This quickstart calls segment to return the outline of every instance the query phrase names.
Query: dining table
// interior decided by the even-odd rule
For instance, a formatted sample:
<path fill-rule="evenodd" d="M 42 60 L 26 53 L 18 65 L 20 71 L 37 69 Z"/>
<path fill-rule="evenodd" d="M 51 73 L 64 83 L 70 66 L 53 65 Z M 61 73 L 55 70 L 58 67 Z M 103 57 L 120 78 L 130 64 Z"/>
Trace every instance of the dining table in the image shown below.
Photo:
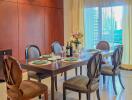
<path fill-rule="evenodd" d="M 31 71 L 40 72 L 47 75 L 47 73 L 50 77 L 51 75 L 51 100 L 54 100 L 55 99 L 54 90 L 54 84 L 57 73 L 58 74 L 65 72 L 69 70 L 74 69 L 76 68 L 87 64 L 90 58 L 93 54 L 94 53 L 88 52 L 87 50 L 83 50 L 85 51 L 75 54 L 75 56 L 70 58 L 77 58 L 77 60 L 65 60 L 65 57 L 63 57 L 59 59 L 57 59 L 53 61 L 49 61 L 49 63 L 47 64 L 43 64 L 41 65 L 40 63 L 40 65 L 28 63 L 36 60 L 47 60 L 47 58 L 39 57 L 41 58 L 32 59 L 29 61 L 28 62 L 25 60 L 20 61 L 22 68 L 28 70 L 26 71 Z M 111 55 L 111 52 L 106 51 L 108 52 L 103 51 L 105 52 L 101 52 L 102 56 L 103 54 L 106 55 Z"/>

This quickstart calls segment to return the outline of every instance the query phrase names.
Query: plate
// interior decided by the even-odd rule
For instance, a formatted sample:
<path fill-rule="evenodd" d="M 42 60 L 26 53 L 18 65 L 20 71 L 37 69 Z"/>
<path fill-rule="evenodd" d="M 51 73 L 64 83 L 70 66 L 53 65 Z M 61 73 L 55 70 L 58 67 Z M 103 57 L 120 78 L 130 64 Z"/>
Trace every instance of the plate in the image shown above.
<path fill-rule="evenodd" d="M 71 58 L 64 58 L 64 61 L 72 62 L 79 61 L 79 58 L 69 57 Z"/>
<path fill-rule="evenodd" d="M 46 65 L 52 63 L 50 61 L 46 60 L 35 60 L 28 63 L 31 65 Z"/>
<path fill-rule="evenodd" d="M 92 54 L 94 54 L 98 52 L 101 52 L 101 50 L 97 49 L 88 49 L 88 52 Z"/>
<path fill-rule="evenodd" d="M 50 58 L 47 59 L 50 61 L 61 60 L 61 57 L 59 56 L 54 56 Z"/>

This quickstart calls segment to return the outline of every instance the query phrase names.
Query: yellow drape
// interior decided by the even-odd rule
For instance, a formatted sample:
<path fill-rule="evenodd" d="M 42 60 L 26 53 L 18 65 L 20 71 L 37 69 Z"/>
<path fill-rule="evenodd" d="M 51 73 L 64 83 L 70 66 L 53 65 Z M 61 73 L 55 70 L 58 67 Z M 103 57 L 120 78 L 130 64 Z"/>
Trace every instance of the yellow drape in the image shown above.
<path fill-rule="evenodd" d="M 83 34 L 84 34 L 84 0 L 72 0 L 72 32 L 79 32 Z M 84 37 L 83 35 L 82 44 L 84 44 Z"/>
<path fill-rule="evenodd" d="M 70 36 L 71 37 L 73 32 L 79 32 L 83 34 L 84 34 L 84 0 L 64 0 L 64 27 L 65 39 L 65 43 L 70 40 Z M 83 40 L 85 39 L 82 39 L 82 43 L 83 45 Z"/>
<path fill-rule="evenodd" d="M 127 5 L 124 10 L 125 10 L 124 13 L 124 21 L 123 25 L 124 29 L 122 30 L 124 30 L 123 37 L 124 50 L 123 59 L 123 63 L 126 64 L 132 64 L 132 0 L 126 0 L 127 4 Z"/>

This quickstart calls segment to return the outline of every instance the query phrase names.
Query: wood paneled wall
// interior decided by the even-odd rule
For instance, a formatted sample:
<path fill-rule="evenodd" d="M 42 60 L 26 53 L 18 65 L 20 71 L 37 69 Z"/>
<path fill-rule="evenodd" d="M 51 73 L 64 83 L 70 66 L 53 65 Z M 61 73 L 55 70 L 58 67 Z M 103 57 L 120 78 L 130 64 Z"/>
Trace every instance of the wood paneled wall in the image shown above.
<path fill-rule="evenodd" d="M 63 0 L 0 0 L 0 49 L 12 49 L 13 51 L 13 56 L 14 56 L 20 59 L 25 59 L 25 49 L 27 45 L 32 44 L 38 45 L 42 53 L 47 53 L 51 52 L 51 47 L 50 47 L 52 42 L 57 40 L 58 41 L 62 43 L 63 46 L 64 40 L 64 28 L 63 9 Z"/>

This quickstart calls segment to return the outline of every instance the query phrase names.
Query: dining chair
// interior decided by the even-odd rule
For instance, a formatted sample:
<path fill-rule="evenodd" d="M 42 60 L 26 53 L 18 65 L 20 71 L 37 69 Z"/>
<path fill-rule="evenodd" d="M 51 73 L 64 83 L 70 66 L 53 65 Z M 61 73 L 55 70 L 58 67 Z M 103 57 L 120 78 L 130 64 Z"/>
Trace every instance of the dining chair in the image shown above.
<path fill-rule="evenodd" d="M 52 52 L 56 55 L 63 55 L 61 54 L 63 51 L 63 49 L 61 45 L 58 41 L 54 41 L 51 45 Z M 67 72 L 64 72 L 64 80 L 67 80 Z M 77 77 L 77 68 L 75 68 L 75 73 Z"/>
<path fill-rule="evenodd" d="M 29 61 L 29 60 L 34 58 L 38 58 L 42 55 L 41 54 L 39 47 L 35 45 L 29 45 L 26 47 L 25 54 L 25 58 L 28 63 Z M 46 73 L 41 72 L 29 71 L 28 72 L 28 80 L 30 80 L 30 78 L 37 79 L 39 83 L 40 82 L 42 81 L 40 80 L 50 77 L 50 75 Z M 57 77 L 55 81 L 55 87 L 57 91 Z"/>
<path fill-rule="evenodd" d="M 5 80 L 3 70 L 4 65 L 3 60 L 4 55 L 10 55 L 11 57 L 12 53 L 12 49 L 7 49 L 3 50 L 0 50 L 0 84 L 1 82 L 5 82 Z"/>
<path fill-rule="evenodd" d="M 101 73 L 103 76 L 107 76 L 112 76 L 112 81 L 115 94 L 117 95 L 116 86 L 116 82 L 115 77 L 118 76 L 119 80 L 120 83 L 123 89 L 125 89 L 121 80 L 120 68 L 119 67 L 121 66 L 122 58 L 123 50 L 123 46 L 121 45 L 117 47 L 114 51 L 112 57 L 111 55 L 112 63 L 113 64 L 102 64 Z M 105 82 L 105 77 L 103 78 L 104 84 Z"/>
<path fill-rule="evenodd" d="M 52 52 L 56 55 L 61 55 L 61 54 L 63 50 L 62 46 L 61 45 L 58 41 L 54 41 L 51 45 Z"/>
<path fill-rule="evenodd" d="M 109 51 L 110 50 L 110 46 L 108 42 L 106 41 L 101 41 L 97 44 L 96 49 L 104 50 L 108 50 Z"/>
<path fill-rule="evenodd" d="M 61 45 L 58 41 L 54 41 L 51 45 L 51 49 L 54 54 L 57 55 L 63 56 L 61 55 L 63 54 L 61 54 L 63 50 L 62 46 Z M 67 74 L 68 73 L 64 72 L 64 79 L 67 80 Z M 61 75 L 62 77 L 62 74 Z"/>
<path fill-rule="evenodd" d="M 40 95 L 43 94 L 44 94 L 44 100 L 48 100 L 48 87 L 45 85 L 41 83 L 29 80 L 26 80 L 22 81 L 22 72 L 20 63 L 14 58 L 10 56 L 5 58 L 4 57 L 4 61 L 5 67 L 3 68 L 4 70 L 5 79 L 7 88 L 7 100 L 30 100 L 30 99 Z"/>
<path fill-rule="evenodd" d="M 96 45 L 96 49 L 109 51 L 110 50 L 110 46 L 108 42 L 106 41 L 98 41 L 100 42 Z M 111 61 L 108 60 L 108 57 L 104 58 L 103 56 L 102 61 L 102 62 L 100 63 L 105 64 Z M 105 83 L 105 76 L 103 76 L 103 83 Z"/>
<path fill-rule="evenodd" d="M 74 77 L 68 80 L 63 83 L 63 100 L 66 100 L 66 90 L 69 90 L 74 91 L 79 93 L 79 100 L 81 100 L 81 93 L 86 93 L 87 95 L 87 100 L 90 100 L 90 93 L 95 92 L 96 90 L 97 98 L 99 100 L 100 100 L 99 89 L 99 78 L 100 74 L 101 66 L 102 55 L 98 52 L 99 53 L 95 53 L 89 60 L 87 64 L 87 76 L 84 76 L 82 75 Z"/>

